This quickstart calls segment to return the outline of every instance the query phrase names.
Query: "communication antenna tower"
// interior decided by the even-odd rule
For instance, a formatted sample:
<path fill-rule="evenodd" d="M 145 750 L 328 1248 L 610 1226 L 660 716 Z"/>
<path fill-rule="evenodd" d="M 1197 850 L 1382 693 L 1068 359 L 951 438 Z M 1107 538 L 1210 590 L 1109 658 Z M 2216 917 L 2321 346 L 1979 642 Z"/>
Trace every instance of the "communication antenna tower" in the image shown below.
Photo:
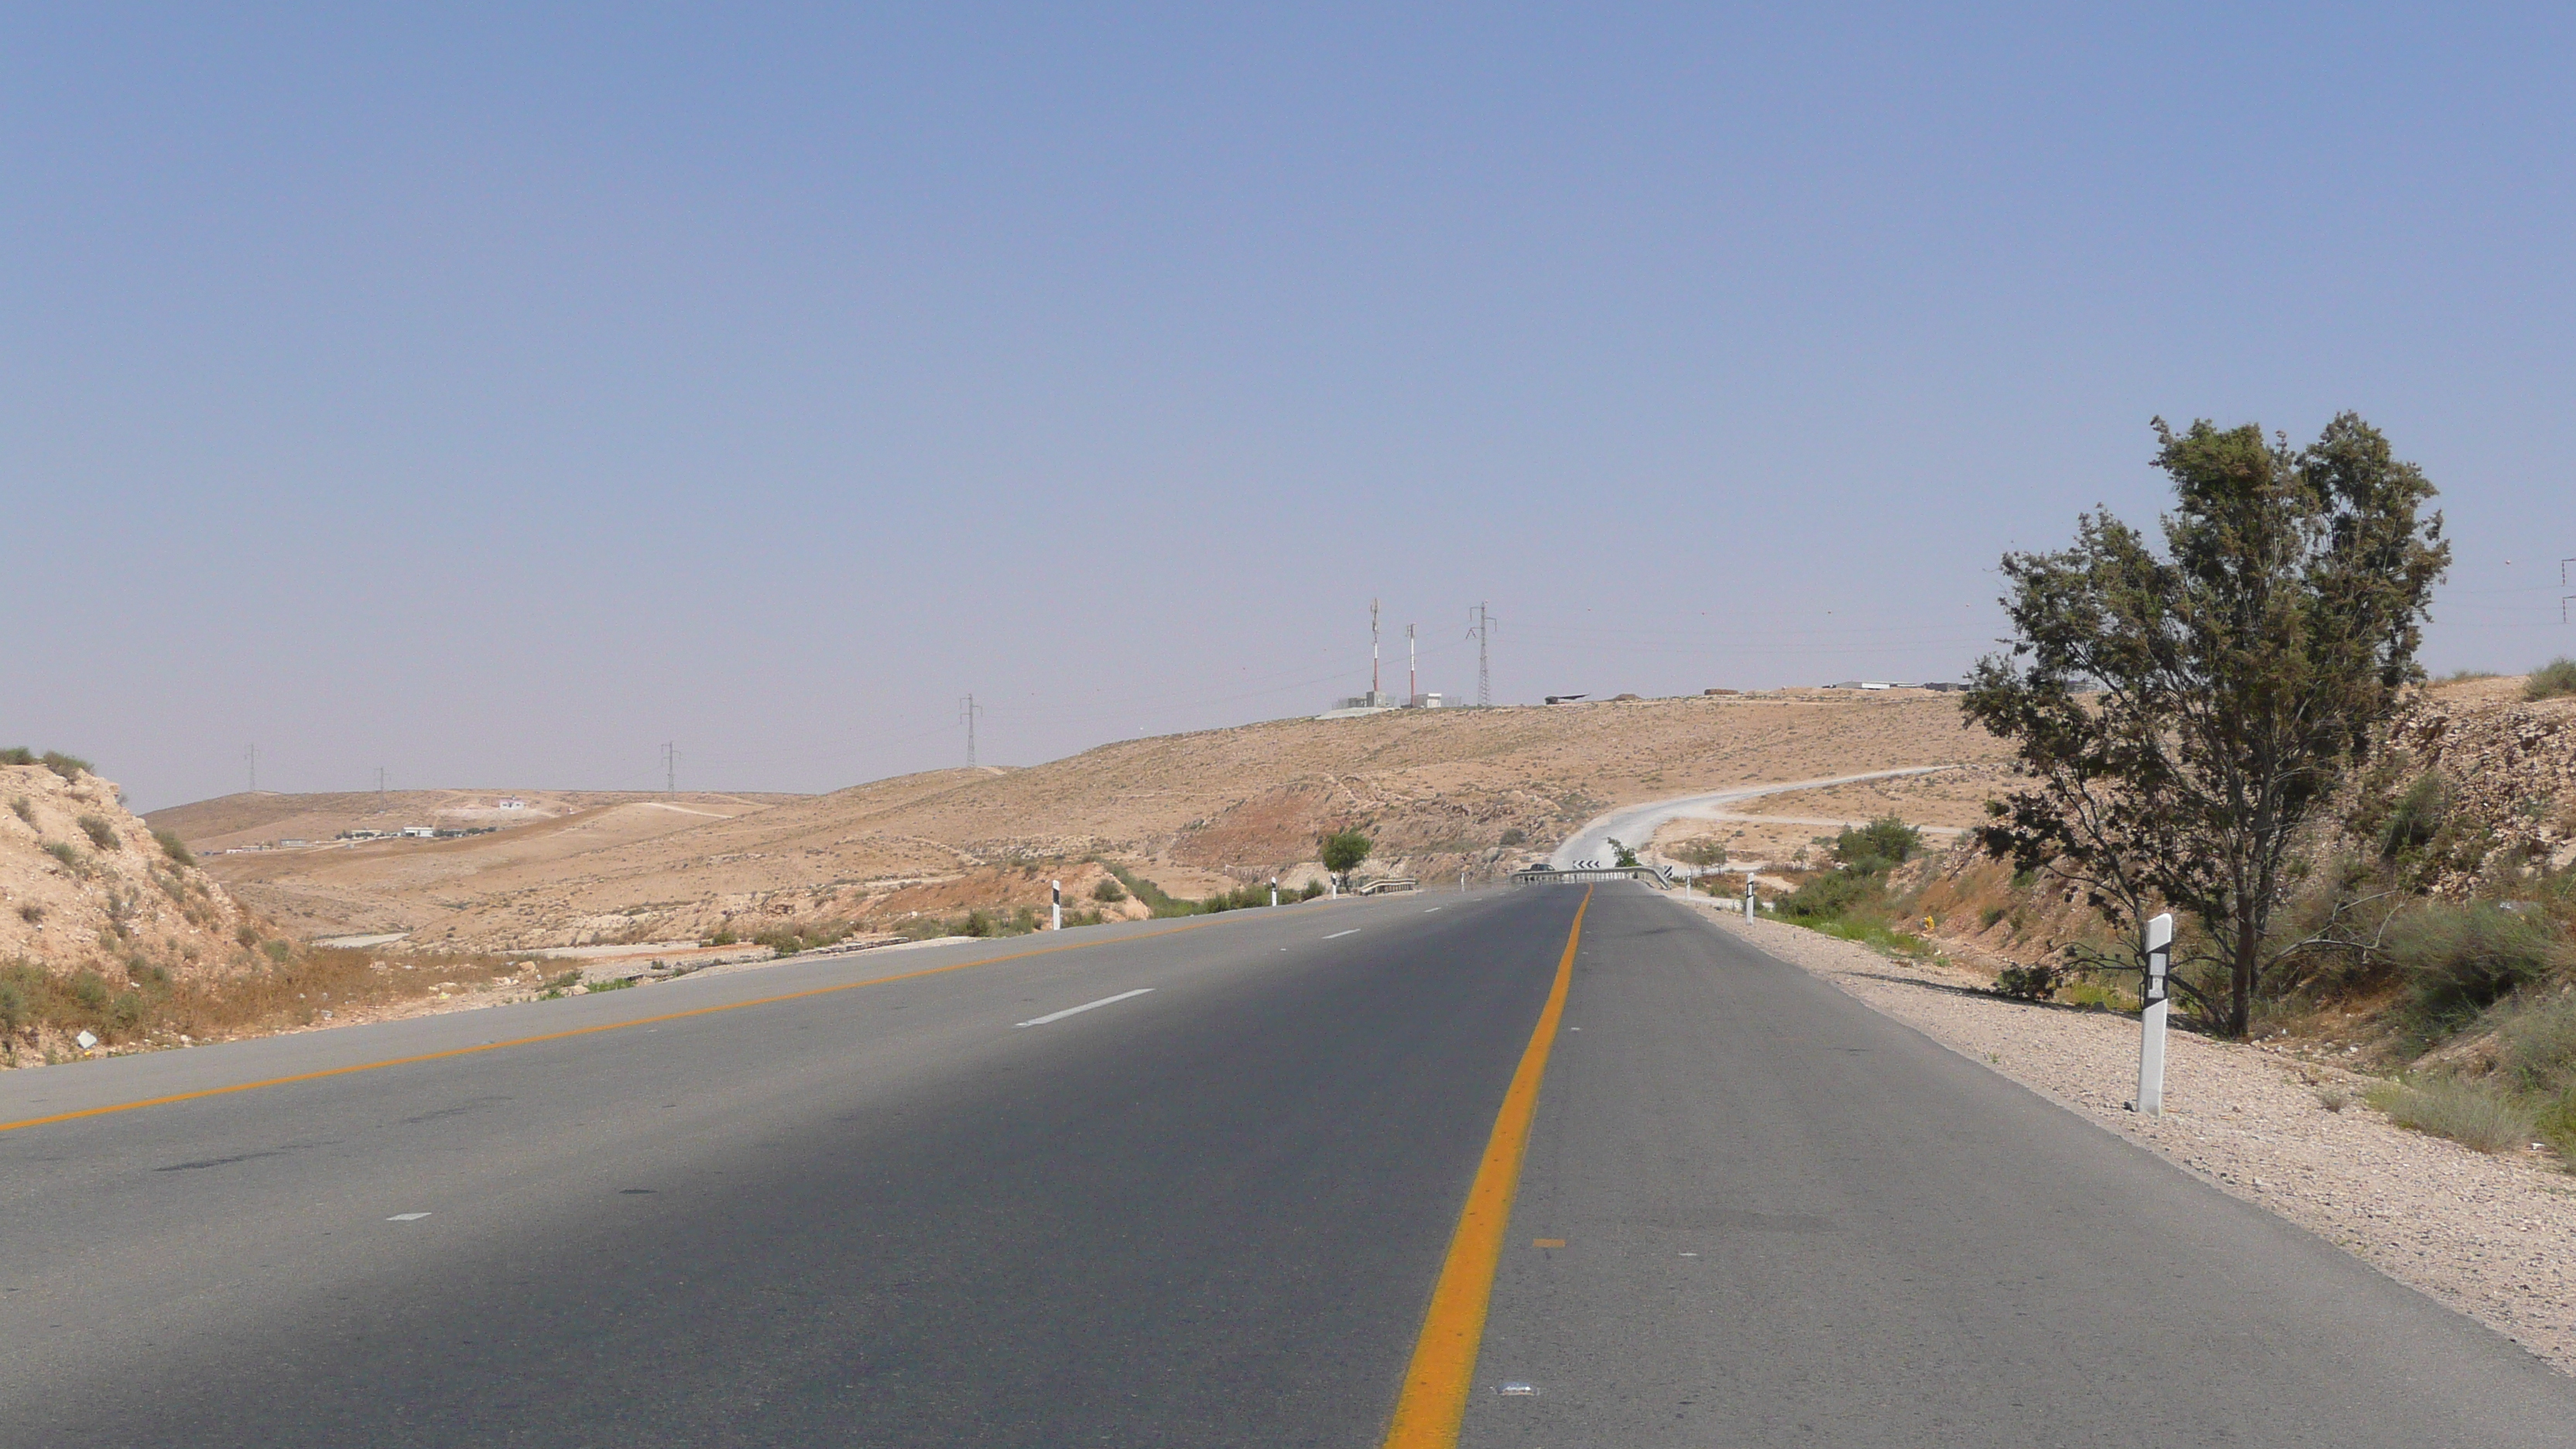
<path fill-rule="evenodd" d="M 666 797 L 676 798 L 676 742 L 666 742 L 663 748 L 665 759 L 666 783 Z"/>
<path fill-rule="evenodd" d="M 984 711 L 976 702 L 973 694 L 969 693 L 962 698 L 959 705 L 960 715 L 966 725 L 967 745 L 967 764 L 970 769 L 977 767 L 977 741 L 976 724 L 977 716 Z"/>
<path fill-rule="evenodd" d="M 1408 652 L 1408 693 L 1405 703 L 1410 707 L 1419 697 L 1415 639 L 1416 635 L 1415 626 L 1408 623 L 1407 630 Z"/>
<path fill-rule="evenodd" d="M 247 748 L 246 755 L 248 763 L 248 788 L 251 793 L 257 793 L 256 772 L 257 752 L 255 743 Z"/>
<path fill-rule="evenodd" d="M 1371 704 L 1377 704 L 1381 689 L 1379 662 L 1379 601 L 1373 597 L 1371 603 L 1372 663 Z"/>

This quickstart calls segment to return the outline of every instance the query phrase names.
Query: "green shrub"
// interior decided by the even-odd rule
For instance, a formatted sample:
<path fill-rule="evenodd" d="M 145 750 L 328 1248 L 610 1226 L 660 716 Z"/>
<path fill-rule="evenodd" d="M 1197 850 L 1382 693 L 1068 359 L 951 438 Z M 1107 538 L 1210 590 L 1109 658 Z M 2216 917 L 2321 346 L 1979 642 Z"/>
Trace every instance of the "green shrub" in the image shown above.
<path fill-rule="evenodd" d="M 12 812 L 26 824 L 32 827 L 36 824 L 31 803 L 25 796 L 14 797 L 11 803 Z"/>
<path fill-rule="evenodd" d="M 949 934 L 946 923 L 934 917 L 920 916 L 908 919 L 894 927 L 894 933 L 906 939 L 917 941 L 941 938 Z"/>
<path fill-rule="evenodd" d="M 154 838 L 167 856 L 181 866 L 192 867 L 197 863 L 192 853 L 176 833 L 167 829 L 155 829 L 153 833 Z"/>
<path fill-rule="evenodd" d="M 1090 893 L 1092 900 L 1104 904 L 1115 904 L 1123 902 L 1129 898 L 1126 890 L 1115 878 L 1104 878 L 1095 884 Z"/>
<path fill-rule="evenodd" d="M 104 978 L 94 972 L 84 970 L 73 975 L 65 984 L 66 994 L 84 1010 L 95 1013 L 104 1012 L 110 999 L 109 988 Z"/>
<path fill-rule="evenodd" d="M 1498 840 L 1498 845 L 1507 848 L 1523 845 L 1527 838 L 1525 831 L 1515 827 L 1504 829 Z"/>
<path fill-rule="evenodd" d="M 2576 994 L 2560 992 L 2531 1001 L 2528 997 L 2500 1004 L 2493 1015 L 2498 1049 L 2497 1074 L 2514 1088 L 2537 1096 L 2563 1097 L 2576 1090 Z"/>
<path fill-rule="evenodd" d="M 981 909 L 971 910 L 956 928 L 956 934 L 977 938 L 990 937 L 996 932 L 992 915 Z"/>
<path fill-rule="evenodd" d="M 87 863 L 76 848 L 67 842 L 50 842 L 43 847 L 45 851 L 63 865 L 65 869 L 76 875 L 87 874 Z"/>
<path fill-rule="evenodd" d="M 118 835 L 113 824 L 104 818 L 93 814 L 84 814 L 77 817 L 76 824 L 100 851 L 122 850 L 122 840 Z"/>
<path fill-rule="evenodd" d="M 1147 906 L 1155 918 L 1177 917 L 1197 914 L 1198 908 L 1195 903 L 1176 899 L 1148 880 L 1115 863 L 1103 861 L 1102 865 L 1138 900 Z"/>
<path fill-rule="evenodd" d="M 91 762 L 57 751 L 47 751 L 40 758 L 40 762 L 66 781 L 74 781 L 80 774 L 94 771 Z"/>
<path fill-rule="evenodd" d="M 254 925 L 246 922 L 238 927 L 235 933 L 236 942 L 245 949 L 254 948 L 259 944 L 259 933 Z"/>
<path fill-rule="evenodd" d="M 23 746 L 0 749 L 0 765 L 27 766 L 39 763 L 38 756 L 31 750 Z"/>
<path fill-rule="evenodd" d="M 1885 897 L 1884 876 L 1873 872 L 1850 869 L 1815 874 L 1775 904 L 1780 918 L 1802 924 L 1840 918 L 1861 907 L 1880 903 Z"/>
<path fill-rule="evenodd" d="M 2524 694 L 2526 700 L 2534 701 L 2576 694 L 2576 660 L 2561 656 L 2531 673 L 2526 680 Z"/>
<path fill-rule="evenodd" d="M 2452 1021 L 2497 1002 L 2524 985 L 2541 980 L 2567 964 L 2569 952 L 2549 929 L 2523 916 L 2483 902 L 2460 906 L 2434 903 L 2398 916 L 2390 922 L 2383 944 L 2383 951 L 2412 986 L 2416 1008 L 2433 1021 Z"/>
<path fill-rule="evenodd" d="M 2425 770 L 2395 803 L 2381 837 L 2382 858 L 2393 860 L 2431 844 L 2440 831 L 2448 812 L 2450 796 L 2447 784 L 2435 770 Z"/>
<path fill-rule="evenodd" d="M 283 939 L 270 939 L 263 944 L 262 950 L 275 963 L 284 964 L 292 955 L 292 945 Z"/>
<path fill-rule="evenodd" d="M 2480 1152 L 2495 1153 L 2521 1148 L 2533 1140 L 2538 1126 L 2526 1107 L 2476 1083 L 2439 1077 L 2416 1085 L 2389 1083 L 2370 1092 L 2370 1102 L 2402 1127 L 2453 1140 Z"/>
<path fill-rule="evenodd" d="M 719 928 L 714 934 L 707 939 L 706 944 L 711 947 L 725 947 L 738 944 L 740 937 L 728 926 Z"/>
<path fill-rule="evenodd" d="M 1979 917 L 1981 929 L 1990 929 L 2005 917 L 2006 909 L 2001 906 L 1989 906 L 1982 910 Z"/>
<path fill-rule="evenodd" d="M 1836 859 L 1852 869 L 1866 872 L 1883 871 L 1905 862 L 1921 850 L 1922 833 L 1892 813 L 1861 827 L 1848 827 L 1839 832 L 1832 843 Z"/>
<path fill-rule="evenodd" d="M 2029 1001 L 2049 1001 L 2065 981 L 2064 974 L 2056 967 L 2044 963 L 2028 966 L 2012 966 L 2004 968 L 1998 975 L 1993 990 L 1999 995 Z"/>

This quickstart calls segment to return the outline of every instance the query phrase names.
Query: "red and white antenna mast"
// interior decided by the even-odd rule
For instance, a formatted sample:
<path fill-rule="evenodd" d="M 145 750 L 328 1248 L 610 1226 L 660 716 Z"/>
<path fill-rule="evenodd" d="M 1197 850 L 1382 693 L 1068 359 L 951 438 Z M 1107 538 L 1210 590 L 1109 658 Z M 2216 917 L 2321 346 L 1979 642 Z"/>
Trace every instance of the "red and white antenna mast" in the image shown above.
<path fill-rule="evenodd" d="M 1408 693 L 1406 704 L 1409 706 L 1419 699 L 1418 683 L 1415 656 L 1415 625 L 1408 624 L 1407 632 L 1408 642 Z"/>
<path fill-rule="evenodd" d="M 1371 704 L 1375 703 L 1381 689 L 1379 662 L 1379 601 L 1373 598 L 1371 603 L 1372 665 Z"/>

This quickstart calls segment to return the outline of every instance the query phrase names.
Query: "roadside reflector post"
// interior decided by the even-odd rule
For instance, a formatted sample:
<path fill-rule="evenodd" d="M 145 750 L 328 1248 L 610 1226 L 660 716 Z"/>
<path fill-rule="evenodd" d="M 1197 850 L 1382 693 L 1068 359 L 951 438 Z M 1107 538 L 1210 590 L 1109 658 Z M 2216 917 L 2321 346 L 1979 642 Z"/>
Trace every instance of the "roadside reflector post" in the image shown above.
<path fill-rule="evenodd" d="M 1278 906 L 1278 883 L 1274 876 L 1269 883 L 1270 906 L 1274 907 Z"/>
<path fill-rule="evenodd" d="M 2135 1111 L 2145 1116 L 2160 1116 L 2168 1003 L 2167 992 L 2175 918 L 2169 913 L 2160 914 L 2147 922 L 2140 1065 Z"/>
<path fill-rule="evenodd" d="M 1745 918 L 1749 921 L 1755 920 L 1756 905 L 1755 873 L 1748 869 L 1745 874 L 1745 887 L 1743 905 Z"/>
<path fill-rule="evenodd" d="M 1062 928 L 1062 893 L 1060 880 L 1051 880 L 1051 929 L 1059 932 Z"/>

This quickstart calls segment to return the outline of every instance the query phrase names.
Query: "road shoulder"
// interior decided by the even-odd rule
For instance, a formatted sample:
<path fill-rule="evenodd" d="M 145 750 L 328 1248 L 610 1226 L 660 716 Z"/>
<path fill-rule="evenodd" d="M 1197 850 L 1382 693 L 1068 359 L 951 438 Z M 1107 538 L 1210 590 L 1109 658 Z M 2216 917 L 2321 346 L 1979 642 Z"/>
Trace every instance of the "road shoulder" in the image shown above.
<path fill-rule="evenodd" d="M 2135 1095 L 2138 1026 L 2133 1016 L 2006 1000 L 1981 991 L 1988 978 L 1965 968 L 1888 958 L 1863 946 L 1776 921 L 1750 921 L 1708 903 L 1690 903 L 1721 929 L 1819 977 L 1884 1014 L 2195 1174 L 2233 1196 L 2270 1210 L 2450 1307 L 2513 1339 L 2563 1373 L 2576 1374 L 2576 1267 L 2566 1251 L 2576 1240 L 2576 1179 L 2534 1160 L 2492 1156 L 2396 1127 L 2332 1071 L 2252 1047 L 2176 1032 L 2169 1038 L 2165 1118 L 2142 1119 L 2124 1105 Z M 2328 1110 L 2322 1097 L 2340 1086 L 2352 1098 L 2340 1111 Z"/>

